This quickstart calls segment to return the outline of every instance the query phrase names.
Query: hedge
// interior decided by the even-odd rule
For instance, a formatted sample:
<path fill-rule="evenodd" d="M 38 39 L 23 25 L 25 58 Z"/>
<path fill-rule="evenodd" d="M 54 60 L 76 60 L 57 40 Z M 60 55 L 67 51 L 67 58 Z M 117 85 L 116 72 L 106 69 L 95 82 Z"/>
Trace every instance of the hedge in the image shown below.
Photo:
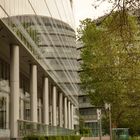
<path fill-rule="evenodd" d="M 46 137 L 42 136 L 33 135 L 31 136 L 27 136 L 22 139 L 25 140 L 80 140 L 81 138 L 82 137 L 77 135 L 63 136 L 44 136 Z"/>
<path fill-rule="evenodd" d="M 46 140 L 46 138 L 42 136 L 32 135 L 31 136 L 27 136 L 22 139 L 24 140 Z"/>

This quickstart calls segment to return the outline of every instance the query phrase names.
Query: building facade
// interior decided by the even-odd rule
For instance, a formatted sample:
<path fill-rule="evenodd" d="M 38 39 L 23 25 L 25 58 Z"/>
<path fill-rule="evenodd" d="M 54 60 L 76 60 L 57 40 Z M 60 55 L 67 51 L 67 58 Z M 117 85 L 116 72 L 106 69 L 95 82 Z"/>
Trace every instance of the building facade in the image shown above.
<path fill-rule="evenodd" d="M 35 133 L 46 135 L 62 135 L 74 133 L 74 126 L 78 124 L 78 117 L 76 114 L 78 107 L 79 78 L 77 72 L 78 69 L 77 64 L 77 53 L 76 49 L 74 25 L 72 6 L 72 0 L 20 0 L 3 0 L 0 4 L 0 81 L 0 138 L 16 138 Z"/>
<path fill-rule="evenodd" d="M 84 122 L 84 127 L 90 129 L 91 135 L 94 136 L 98 136 L 99 132 L 99 125 L 97 115 L 97 106 L 96 108 L 93 104 L 92 106 L 89 96 L 82 90 L 81 89 L 78 96 L 79 106 L 79 113 L 80 117 Z M 77 41 L 77 49 L 78 53 L 77 58 L 80 65 L 82 62 L 81 56 L 81 52 L 83 47 L 83 43 L 81 41 Z M 82 70 L 79 66 L 79 73 L 83 71 Z"/>
<path fill-rule="evenodd" d="M 88 96 L 89 95 L 83 94 L 81 95 L 79 95 L 79 113 L 81 118 L 84 122 L 84 127 L 90 129 L 90 135 L 93 136 L 98 136 L 99 132 L 99 125 L 97 117 L 97 107 L 93 106 L 90 102 L 90 100 Z"/>

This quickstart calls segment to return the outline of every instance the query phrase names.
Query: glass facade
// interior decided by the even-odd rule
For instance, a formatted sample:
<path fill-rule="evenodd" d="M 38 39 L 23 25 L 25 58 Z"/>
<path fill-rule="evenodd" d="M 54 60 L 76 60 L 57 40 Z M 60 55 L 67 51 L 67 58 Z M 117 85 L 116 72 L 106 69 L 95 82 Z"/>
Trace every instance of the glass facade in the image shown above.
<path fill-rule="evenodd" d="M 78 70 L 77 55 L 75 37 L 74 24 L 74 20 L 72 8 L 72 1 L 70 0 L 25 0 L 24 1 L 18 0 L 12 0 L 14 1 L 6 0 L 2 0 L 0 10 L 0 16 L 2 20 L 20 39 L 25 45 L 34 55 L 42 65 L 48 72 L 48 73 L 60 87 L 71 99 L 75 105 L 78 105 L 78 99 L 74 99 L 76 94 L 78 96 L 79 89 L 78 84 L 80 81 L 79 77 L 77 73 Z"/>
<path fill-rule="evenodd" d="M 8 129 L 9 127 L 9 89 L 10 91 L 9 86 L 9 72 L 10 74 L 9 65 L 7 62 L 0 58 L 0 129 Z"/>
<path fill-rule="evenodd" d="M 0 60 L 0 80 L 4 79 L 2 80 L 8 80 L 9 78 L 9 72 L 10 74 L 9 69 L 9 64 L 4 61 L 1 59 Z"/>
<path fill-rule="evenodd" d="M 71 5 L 72 7 L 72 1 L 70 0 L 21 0 L 12 0 L 14 1 L 8 0 L 2 0 L 1 2 L 1 6 L 5 11 L 4 13 L 2 9 L 1 10 L 1 17 L 3 17 L 7 16 L 7 13 L 9 16 L 26 15 L 33 15 L 37 14 L 39 16 L 47 16 L 52 17 L 56 19 L 58 19 L 67 23 L 73 27 L 74 29 L 74 19 L 72 10 Z"/>
<path fill-rule="evenodd" d="M 66 133 L 71 132 L 68 130 L 74 128 L 73 120 L 74 121 L 73 113 L 78 107 L 79 77 L 77 73 L 78 68 L 76 47 L 73 14 L 72 10 L 73 6 L 71 0 L 2 0 L 0 4 L 0 25 L 4 30 L 3 36 L 0 33 L 0 45 L 2 46 L 0 49 L 0 59 L 0 129 L 9 129 L 9 125 L 14 127 L 10 131 L 10 136 L 14 139 L 17 135 L 21 136 L 24 132 L 28 133 L 34 124 L 41 130 L 46 127 L 48 132 L 55 129 L 64 130 L 61 128 L 66 128 Z M 22 130 L 17 133 L 17 130 Z M 15 73 L 16 69 L 18 73 Z M 27 127 L 24 127 L 26 123 Z"/>

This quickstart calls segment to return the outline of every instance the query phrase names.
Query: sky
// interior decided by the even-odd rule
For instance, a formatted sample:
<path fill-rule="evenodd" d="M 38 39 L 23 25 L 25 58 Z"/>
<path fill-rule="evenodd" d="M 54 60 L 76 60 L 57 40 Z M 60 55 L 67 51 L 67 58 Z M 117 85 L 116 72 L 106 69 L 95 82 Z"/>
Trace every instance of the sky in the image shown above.
<path fill-rule="evenodd" d="M 100 4 L 100 6 L 99 7 L 95 9 L 93 5 L 95 5 L 95 0 L 73 0 L 74 4 L 74 8 L 75 22 L 77 28 L 79 25 L 79 20 L 82 20 L 86 18 L 96 19 L 101 16 L 103 16 L 106 12 L 107 14 L 110 8 L 111 8 L 111 4 L 109 4 L 106 0 L 104 3 Z M 97 5 L 99 4 L 97 3 L 96 3 Z"/>

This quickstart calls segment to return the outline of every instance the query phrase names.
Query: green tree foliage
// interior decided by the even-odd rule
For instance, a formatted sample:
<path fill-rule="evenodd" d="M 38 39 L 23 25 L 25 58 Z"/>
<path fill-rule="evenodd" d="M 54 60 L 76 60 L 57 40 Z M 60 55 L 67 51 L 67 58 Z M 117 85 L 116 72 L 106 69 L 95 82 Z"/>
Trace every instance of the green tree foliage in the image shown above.
<path fill-rule="evenodd" d="M 111 9 L 110 7 L 110 13 L 111 13 L 116 10 L 117 10 L 121 11 L 125 9 L 131 11 L 129 10 L 134 10 L 139 9 L 140 1 L 140 0 L 94 0 L 92 6 L 93 4 L 94 8 L 100 8 L 100 5 L 104 3 L 105 2 L 111 3 L 112 7 Z"/>
<path fill-rule="evenodd" d="M 91 101 L 94 105 L 100 106 L 104 106 L 105 102 L 111 103 L 112 107 L 112 114 L 113 122 L 114 126 L 129 127 L 133 129 L 133 125 L 129 123 L 134 121 L 136 126 L 139 121 L 140 123 L 140 117 L 139 119 L 140 113 L 139 109 L 140 105 L 140 60 L 139 31 L 139 27 L 137 24 L 137 20 L 133 17 L 128 15 L 127 10 L 123 9 L 122 11 L 113 12 L 111 15 L 107 16 L 101 20 L 97 23 L 89 19 L 82 21 L 80 27 L 78 31 L 79 35 L 79 40 L 81 40 L 84 45 L 81 56 L 83 61 L 81 65 L 82 72 L 80 74 L 83 89 L 90 95 Z M 136 128 L 138 132 L 138 128 L 134 127 Z"/>
<path fill-rule="evenodd" d="M 79 116 L 79 129 L 80 135 L 86 136 L 90 136 L 92 132 L 90 128 L 85 126 L 85 121 L 83 117 L 81 116 Z"/>

